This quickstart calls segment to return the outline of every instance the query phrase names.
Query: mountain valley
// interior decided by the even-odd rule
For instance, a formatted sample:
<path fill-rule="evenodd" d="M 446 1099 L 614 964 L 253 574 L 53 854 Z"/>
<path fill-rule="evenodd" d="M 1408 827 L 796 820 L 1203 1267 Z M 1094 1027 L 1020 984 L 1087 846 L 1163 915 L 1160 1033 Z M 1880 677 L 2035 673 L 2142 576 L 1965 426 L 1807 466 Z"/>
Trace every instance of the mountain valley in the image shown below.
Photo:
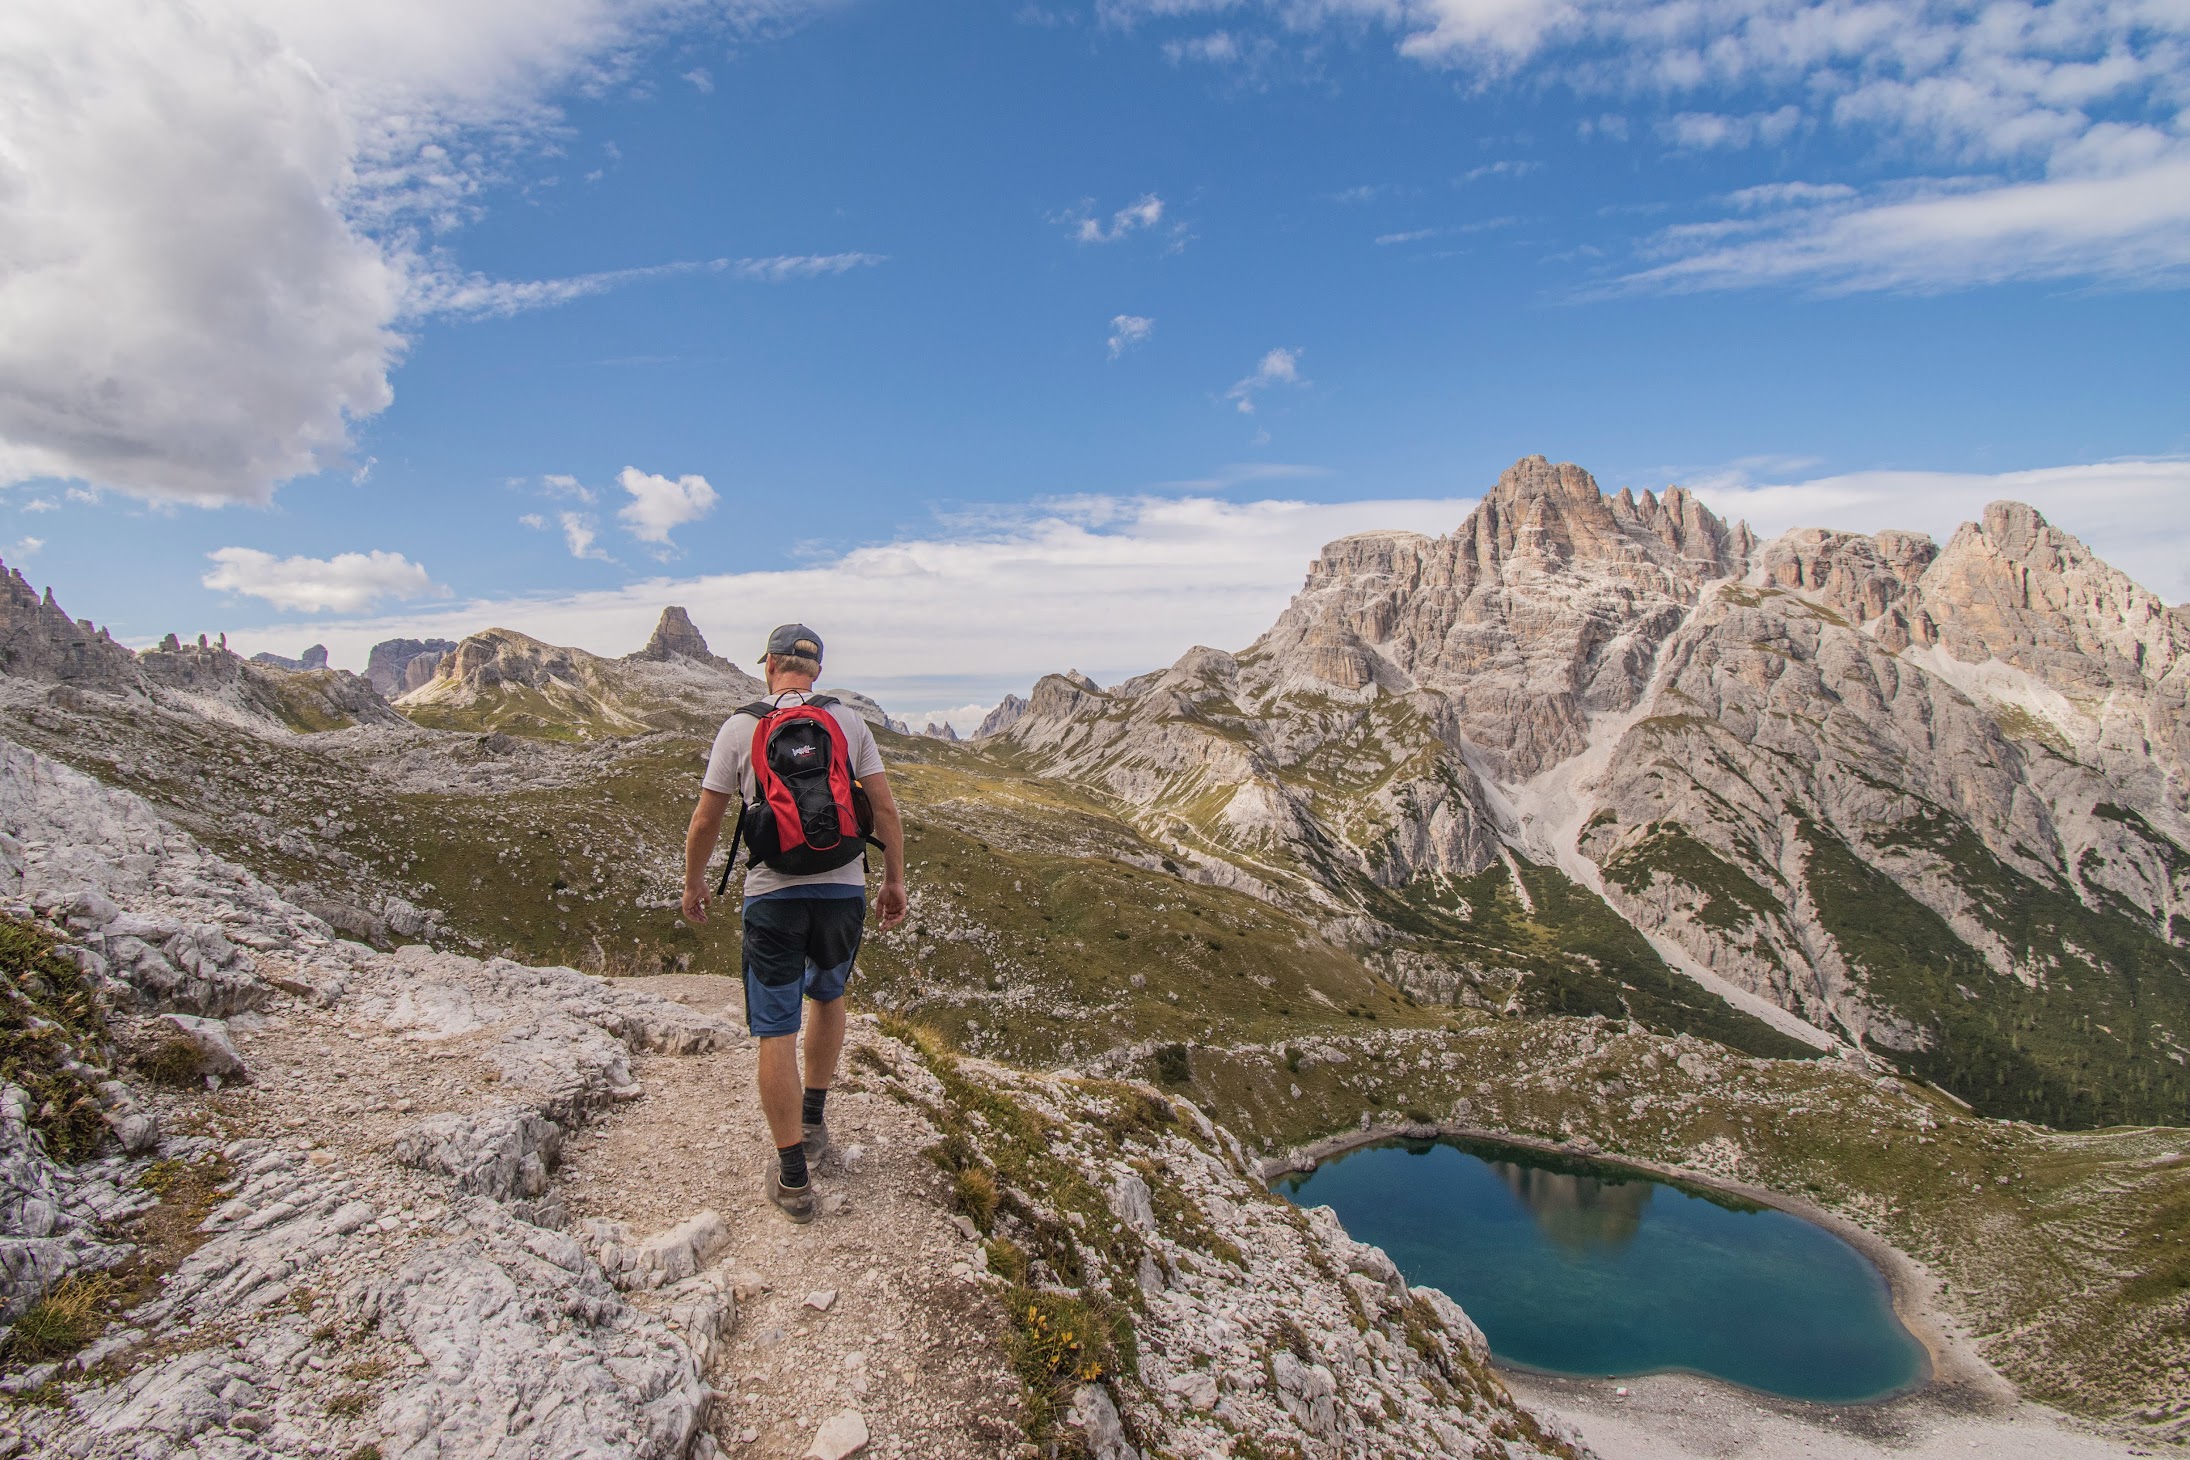
<path fill-rule="evenodd" d="M 1573 1439 L 1506 1397 L 1465 1321 L 1260 1194 L 1260 1180 L 1363 1133 L 1471 1131 L 1620 1156 L 1800 1201 L 1907 1254 L 1977 1403 L 1985 1364 L 2028 1397 L 2158 1442 L 2190 1435 L 2190 1068 L 2190 614 L 2142 590 L 2027 508 L 2000 503 L 1942 547 L 1911 534 L 1798 532 L 1764 543 L 1683 492 L 1606 496 L 1579 466 L 1521 460 L 1450 537 L 1371 533 L 1330 544 L 1269 633 L 1109 687 L 1063 672 L 1002 703 L 968 740 L 912 734 L 866 697 L 833 689 L 873 722 L 907 819 L 913 919 L 861 955 L 858 1081 L 896 1141 L 934 1144 L 919 1230 L 972 1268 L 961 1342 L 995 1346 L 963 1379 L 990 1429 L 947 1442 L 994 1454 L 1004 1432 L 1105 1457 L 1277 1436 L 1307 1456 L 1340 1436 L 1458 1435 L 1442 1453 L 1572 1453 Z M 233 959 L 248 1057 L 301 1066 L 341 1010 L 446 1050 L 469 1083 L 403 1097 L 451 1119 L 516 1103 L 569 1139 L 571 1172 L 646 1114 L 618 1093 L 615 1058 L 665 1093 L 742 1035 L 689 1000 L 738 970 L 735 928 L 677 919 L 684 823 L 715 726 L 762 688 L 673 607 L 643 649 L 610 659 L 502 629 L 376 649 L 368 674 L 250 662 L 202 640 L 133 653 L 10 574 L 0 631 L 0 731 L 18 758 L 6 830 L 20 845 L 15 915 L 77 960 L 130 936 L 73 903 L 75 877 L 126 909 L 215 924 L 220 896 L 244 896 L 257 974 Z M 413 1122 L 282 1128 L 271 1101 L 234 1086 L 140 1093 L 185 1160 L 287 1171 L 274 1146 L 305 1135 L 421 1214 L 460 1204 L 389 1153 Z M 1287 1340 L 1258 1307 L 1236 1385 L 1188 1332 L 1268 1282 L 1319 1315 L 1295 1370 L 1384 1385 L 1366 1418 L 1268 1367 Z M 577 1227 L 537 1204 L 559 1193 L 588 1221 L 668 1222 L 570 1185 L 533 1127 L 534 1190 L 506 1180 L 469 1219 L 490 1257 Z M 421 986 L 460 988 L 474 1005 L 520 1002 L 531 969 L 598 1073 L 581 1097 L 511 1063 L 523 1014 L 428 1019 Z M 1091 1379 L 1025 1365 L 1025 1302 L 1115 1325 L 1114 1351 L 1157 1361 Z M 741 1444 L 708 1343 L 690 1363 L 649 1336 L 682 1416 L 646 1454 Z M 723 1268 L 706 1301 L 740 1375 L 765 1366 L 762 1287 Z M 114 1080 L 151 1053 L 161 996 L 112 953 Z M 417 1387 L 403 1367 L 365 1383 L 387 1453 L 428 1453 Z M 96 1430 L 126 1380 L 170 1361 L 148 1352 L 107 1386 L 56 1371 L 22 1392 Z M 171 860 L 102 873 L 80 809 L 99 800 Z M 1156 1228 L 1120 1216 L 1127 1163 L 1155 1188 Z M 376 1279 L 392 1333 L 421 1331 L 388 1267 Z M 788 1291 L 793 1269 L 740 1237 L 736 1260 Z M 15 1317 L 60 1279 L 9 1267 Z M 196 1432 L 253 1455 L 249 1428 Z M 614 1265 L 590 1230 L 575 1262 Z"/>

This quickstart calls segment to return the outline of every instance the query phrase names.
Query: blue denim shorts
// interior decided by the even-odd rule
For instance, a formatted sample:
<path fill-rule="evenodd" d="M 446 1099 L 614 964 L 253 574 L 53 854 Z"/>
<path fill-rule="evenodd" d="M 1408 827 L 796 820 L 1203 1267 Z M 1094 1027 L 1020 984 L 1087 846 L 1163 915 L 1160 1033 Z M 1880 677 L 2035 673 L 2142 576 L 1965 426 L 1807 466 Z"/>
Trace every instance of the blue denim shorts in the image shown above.
<path fill-rule="evenodd" d="M 827 1004 L 842 997 L 860 945 L 866 908 L 864 888 L 847 888 L 848 895 L 797 895 L 786 892 L 747 900 L 743 906 L 743 970 L 749 1031 L 760 1038 L 799 1033 L 805 999 Z"/>

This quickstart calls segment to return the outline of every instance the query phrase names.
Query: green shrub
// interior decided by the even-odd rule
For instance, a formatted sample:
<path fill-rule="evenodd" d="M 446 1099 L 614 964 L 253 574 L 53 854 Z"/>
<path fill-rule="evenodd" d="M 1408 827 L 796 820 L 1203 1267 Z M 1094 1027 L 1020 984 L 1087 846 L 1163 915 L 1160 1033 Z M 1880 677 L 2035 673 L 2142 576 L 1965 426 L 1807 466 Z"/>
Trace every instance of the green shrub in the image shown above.
<path fill-rule="evenodd" d="M 1159 1084 L 1178 1085 L 1191 1083 L 1192 1073 L 1188 1049 L 1184 1044 L 1174 1043 L 1160 1046 L 1153 1053 L 1155 1072 Z"/>

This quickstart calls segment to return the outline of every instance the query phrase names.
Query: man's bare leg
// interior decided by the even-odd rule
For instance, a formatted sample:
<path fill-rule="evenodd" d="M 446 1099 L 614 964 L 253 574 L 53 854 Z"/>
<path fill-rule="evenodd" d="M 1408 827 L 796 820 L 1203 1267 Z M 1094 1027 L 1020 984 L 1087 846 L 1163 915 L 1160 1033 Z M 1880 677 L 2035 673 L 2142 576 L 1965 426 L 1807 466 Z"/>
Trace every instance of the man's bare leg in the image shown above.
<path fill-rule="evenodd" d="M 762 1037 L 759 1042 L 758 1081 L 760 1098 L 773 1143 L 779 1149 L 800 1143 L 802 1094 L 797 1048 L 798 1036 L 793 1034 Z M 838 1037 L 841 1041 L 841 1018 Z"/>
<path fill-rule="evenodd" d="M 804 1043 L 804 1088 L 827 1089 L 831 1087 L 846 1034 L 846 1011 L 844 998 L 840 997 L 825 1003 L 809 1001 L 806 1005 Z"/>

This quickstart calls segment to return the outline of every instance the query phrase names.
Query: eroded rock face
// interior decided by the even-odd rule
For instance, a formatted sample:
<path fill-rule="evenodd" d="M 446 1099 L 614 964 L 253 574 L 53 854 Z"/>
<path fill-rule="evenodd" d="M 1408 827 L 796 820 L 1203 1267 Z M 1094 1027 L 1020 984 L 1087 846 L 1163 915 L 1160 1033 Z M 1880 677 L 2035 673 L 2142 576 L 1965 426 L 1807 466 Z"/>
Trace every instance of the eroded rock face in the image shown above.
<path fill-rule="evenodd" d="M 1030 709 L 1029 701 L 1014 694 L 1008 694 L 983 718 L 973 735 L 977 739 L 1001 733 L 1018 721 Z"/>
<path fill-rule="evenodd" d="M 55 602 L 50 589 L 41 597 L 17 569 L 7 569 L 0 577 L 0 673 L 81 685 L 90 688 L 126 689 L 136 682 L 134 654 L 88 620 L 72 620 Z"/>
<path fill-rule="evenodd" d="M 1684 491 L 1606 498 L 1583 469 L 1531 456 L 1515 464 L 1451 537 L 1372 532 L 1331 543 L 1311 567 L 1304 587 L 1270 631 L 1238 656 L 1196 647 L 1171 668 L 1104 691 L 1080 675 L 1045 677 L 1006 734 L 1059 772 L 1095 780 L 1127 802 L 1148 805 L 1147 828 L 1185 843 L 1202 836 L 1257 859 L 1305 862 L 1314 870 L 1296 890 L 1312 898 L 1353 876 L 1391 887 L 1428 873 L 1471 875 L 1496 861 L 1502 827 L 1482 779 L 1523 780 L 1585 748 L 1592 716 L 1625 712 L 1641 700 L 1657 653 L 1710 583 L 1744 571 L 1756 544 L 1745 526 L 1727 526 Z"/>
<path fill-rule="evenodd" d="M 440 640 L 393 639 L 375 644 L 369 652 L 364 676 L 380 694 L 391 699 L 416 687 L 430 678 L 440 659 L 456 648 L 454 641 Z"/>

